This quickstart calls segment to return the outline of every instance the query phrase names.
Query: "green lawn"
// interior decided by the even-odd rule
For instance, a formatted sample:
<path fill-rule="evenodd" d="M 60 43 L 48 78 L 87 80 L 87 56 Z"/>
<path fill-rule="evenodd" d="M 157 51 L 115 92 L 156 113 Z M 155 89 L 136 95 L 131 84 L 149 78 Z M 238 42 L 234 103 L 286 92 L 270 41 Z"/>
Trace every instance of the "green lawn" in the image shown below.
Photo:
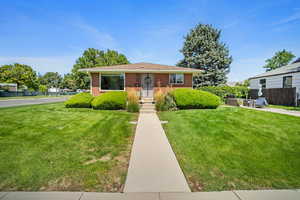
<path fill-rule="evenodd" d="M 183 170 L 193 191 L 213 191 L 239 189 L 283 189 L 300 188 L 300 118 L 291 116 L 233 107 L 222 107 L 215 110 L 184 110 L 172 112 L 165 112 L 159 113 L 161 120 L 169 121 L 164 127 L 168 137 Z"/>
<path fill-rule="evenodd" d="M 0 97 L 0 100 L 4 100 L 17 99 L 34 99 L 43 98 L 47 98 L 62 97 L 69 97 L 73 95 L 68 95 L 52 96 L 43 95 L 39 95 L 37 96 L 22 96 L 6 97 Z"/>
<path fill-rule="evenodd" d="M 268 107 L 272 108 L 276 108 L 288 110 L 300 111 L 300 107 L 293 106 L 289 106 L 277 105 L 269 105 Z"/>
<path fill-rule="evenodd" d="M 51 104 L 6 108 L 0 108 L 0 191 L 15 190 L 38 191 L 36 190 L 49 191 L 58 191 L 62 190 L 73 191 L 104 191 L 108 192 L 121 191 L 125 180 L 135 125 L 130 125 L 129 121 L 136 119 L 136 115 L 121 111 L 103 111 L 81 108 L 82 109 L 69 108 L 65 108 L 61 102 L 55 104 Z"/>

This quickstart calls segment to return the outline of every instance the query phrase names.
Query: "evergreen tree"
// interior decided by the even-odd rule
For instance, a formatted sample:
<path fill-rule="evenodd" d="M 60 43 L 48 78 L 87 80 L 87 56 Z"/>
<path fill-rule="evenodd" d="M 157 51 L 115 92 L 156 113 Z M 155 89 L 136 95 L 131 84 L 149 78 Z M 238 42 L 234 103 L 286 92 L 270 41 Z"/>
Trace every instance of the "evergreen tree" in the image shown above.
<path fill-rule="evenodd" d="M 194 82 L 195 87 L 207 86 L 214 86 L 226 83 L 226 76 L 229 72 L 230 65 L 233 57 L 229 56 L 229 52 L 228 48 L 225 44 L 220 41 L 221 31 L 215 28 L 210 25 L 203 24 L 199 24 L 189 32 L 185 37 L 185 41 L 182 49 L 179 51 L 183 53 L 184 58 L 177 64 L 178 66 L 194 68 L 203 70 L 203 73 L 195 77 Z"/>

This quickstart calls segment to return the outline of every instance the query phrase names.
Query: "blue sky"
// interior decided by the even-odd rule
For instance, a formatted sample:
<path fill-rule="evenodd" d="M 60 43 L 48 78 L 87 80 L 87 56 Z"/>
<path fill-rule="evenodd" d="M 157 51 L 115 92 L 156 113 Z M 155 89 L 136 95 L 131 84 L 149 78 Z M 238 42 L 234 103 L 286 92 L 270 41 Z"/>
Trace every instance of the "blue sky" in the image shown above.
<path fill-rule="evenodd" d="M 107 1 L 101 0 L 87 0 L 83 1 L 69 0 L 20 0 L 16 1 L 10 0 L 1 0 L 0 15 L 0 65 L 17 62 L 31 65 L 36 70 L 42 74 L 49 71 L 57 71 L 62 74 L 68 73 L 77 59 L 85 49 L 91 47 L 101 49 L 115 49 L 126 55 L 131 62 L 149 62 L 174 65 L 183 57 L 179 51 L 183 44 L 183 36 L 198 23 L 210 24 L 222 30 L 222 39 L 228 46 L 233 59 L 229 76 L 229 81 L 240 81 L 264 71 L 261 67 L 266 59 L 270 57 L 277 51 L 283 49 L 290 50 L 300 58 L 300 0 L 260 0 L 244 1 L 200 0 L 195 1 L 185 0 L 138 1 L 114 0 Z"/>

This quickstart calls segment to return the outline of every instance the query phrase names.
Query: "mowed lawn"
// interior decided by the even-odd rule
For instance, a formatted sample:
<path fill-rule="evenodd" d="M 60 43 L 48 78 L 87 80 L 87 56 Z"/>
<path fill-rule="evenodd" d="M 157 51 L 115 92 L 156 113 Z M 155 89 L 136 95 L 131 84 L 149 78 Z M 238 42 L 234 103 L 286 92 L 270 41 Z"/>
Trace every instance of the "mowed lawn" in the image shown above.
<path fill-rule="evenodd" d="M 40 105 L 6 108 L 0 109 L 0 190 L 5 191 L 9 190 L 42 191 L 104 191 L 108 192 L 121 191 L 125 180 L 134 130 L 135 126 L 128 122 L 136 119 L 136 115 L 123 111 L 103 111 L 81 108 L 82 109 L 69 108 L 65 108 L 61 102 L 55 104 Z"/>
<path fill-rule="evenodd" d="M 162 112 L 159 114 L 161 119 L 170 122 L 164 125 L 167 135 L 175 153 L 193 191 L 214 191 L 238 189 L 284 189 L 300 188 L 300 118 L 291 116 L 259 111 L 230 107 L 222 107 L 215 110 L 184 110 L 173 112 Z"/>

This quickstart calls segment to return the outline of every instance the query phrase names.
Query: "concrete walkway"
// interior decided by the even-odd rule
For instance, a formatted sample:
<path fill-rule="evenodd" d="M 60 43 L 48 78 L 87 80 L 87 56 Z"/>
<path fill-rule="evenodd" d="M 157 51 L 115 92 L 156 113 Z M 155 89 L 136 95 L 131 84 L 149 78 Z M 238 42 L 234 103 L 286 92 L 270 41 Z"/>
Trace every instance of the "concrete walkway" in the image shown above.
<path fill-rule="evenodd" d="M 236 191 L 208 192 L 170 193 L 105 193 L 83 192 L 6 192 L 0 192 L 0 200 L 300 200 L 300 190 L 257 190 L 253 191 L 245 190 L 238 190 Z"/>
<path fill-rule="evenodd" d="M 263 111 L 276 113 L 289 115 L 293 116 L 300 117 L 300 112 L 298 111 L 292 111 L 283 109 L 273 108 L 266 107 L 264 108 L 255 108 L 251 107 L 241 106 L 243 108 L 258 110 Z"/>
<path fill-rule="evenodd" d="M 50 97 L 48 98 L 39 98 L 33 99 L 35 98 L 29 99 L 14 99 L 4 100 L 0 100 L 0 107 L 10 107 L 26 105 L 40 104 L 51 103 L 58 102 L 62 102 L 68 99 L 70 97 Z"/>
<path fill-rule="evenodd" d="M 183 174 L 162 127 L 159 119 L 155 112 L 151 113 L 144 113 L 140 113 L 131 155 L 127 177 L 125 184 L 124 192 L 191 192 Z"/>

